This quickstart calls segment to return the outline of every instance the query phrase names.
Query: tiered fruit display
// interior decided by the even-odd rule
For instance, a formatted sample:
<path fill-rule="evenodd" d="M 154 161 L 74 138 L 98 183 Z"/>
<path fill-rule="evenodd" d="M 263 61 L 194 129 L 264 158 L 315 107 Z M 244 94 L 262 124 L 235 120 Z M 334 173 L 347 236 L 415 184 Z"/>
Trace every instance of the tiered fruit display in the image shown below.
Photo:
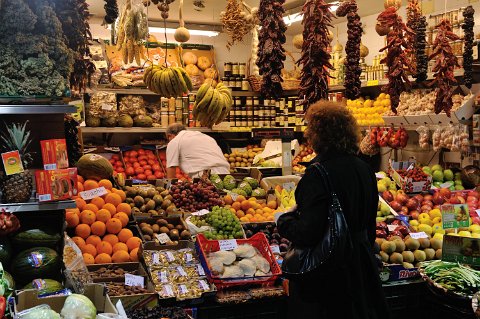
<path fill-rule="evenodd" d="M 235 151 L 230 154 L 224 154 L 225 158 L 230 164 L 230 172 L 232 173 L 236 172 L 236 167 L 249 167 L 253 166 L 253 161 L 256 155 L 262 153 L 264 149 L 256 146 L 252 147 L 247 147 L 247 151 L 238 152 L 240 151 Z"/>
<path fill-rule="evenodd" d="M 266 193 L 264 189 L 259 187 L 259 181 L 251 177 L 246 177 L 241 181 L 237 182 L 237 180 L 231 175 L 226 175 L 222 180 L 219 175 L 215 174 L 210 175 L 210 180 L 215 187 L 220 190 L 225 190 L 232 193 L 246 197 L 251 196 L 257 198 L 266 198 Z"/>
<path fill-rule="evenodd" d="M 230 110 L 233 104 L 233 100 L 230 89 L 221 82 L 214 86 L 212 82 L 207 82 L 201 85 L 195 97 L 194 109 L 192 113 L 195 120 L 200 122 L 202 126 L 211 128 L 215 124 L 220 124 L 230 112 Z"/>
<path fill-rule="evenodd" d="M 229 209 L 239 218 L 241 222 L 257 222 L 274 221 L 274 214 L 277 208 L 277 202 L 273 200 L 266 203 L 263 200 L 259 201 L 254 197 L 247 199 L 242 195 L 238 195 L 234 201 L 231 195 L 227 194 L 224 198 L 225 204 L 225 208 Z"/>
<path fill-rule="evenodd" d="M 384 125 L 384 121 L 382 117 L 383 114 L 390 109 L 390 105 L 391 103 L 389 94 L 381 93 L 375 100 L 365 99 L 362 97 L 356 100 L 347 100 L 347 108 L 352 112 L 354 116 L 357 120 L 358 125 L 363 126 L 380 126 Z"/>
<path fill-rule="evenodd" d="M 287 239 L 282 237 L 279 233 L 275 223 L 244 223 L 243 226 L 245 233 L 246 237 L 248 238 L 252 237 L 256 233 L 260 232 L 264 233 L 270 245 L 279 245 L 280 252 L 283 253 L 289 249 L 290 245 L 290 241 Z"/>
<path fill-rule="evenodd" d="M 430 167 L 425 165 L 422 169 L 424 173 L 432 176 L 433 182 L 433 186 L 438 188 L 447 187 L 452 191 L 457 190 L 464 190 L 463 186 L 460 172 L 455 173 L 450 169 L 443 169 L 442 166 L 437 164 Z M 449 187 L 443 184 L 448 182 Z"/>
<path fill-rule="evenodd" d="M 148 213 L 153 216 L 167 216 L 171 214 L 178 214 L 178 209 L 173 202 L 173 198 L 169 191 L 162 187 L 155 187 L 152 185 L 144 185 L 140 186 L 125 186 L 126 198 L 125 202 L 129 204 L 132 208 L 132 213 L 136 214 L 141 213 Z"/>
<path fill-rule="evenodd" d="M 141 148 L 137 150 L 130 150 L 123 153 L 123 158 L 126 166 L 125 171 L 127 178 L 132 178 L 140 180 L 154 180 L 164 178 L 165 174 L 155 154 L 152 150 L 144 149 Z"/>
<path fill-rule="evenodd" d="M 282 185 L 278 185 L 276 186 L 275 187 L 275 195 L 279 204 L 278 207 L 281 210 L 285 210 L 290 208 L 296 205 L 295 194 L 295 188 L 292 189 L 288 191 L 281 186 Z"/>
<path fill-rule="evenodd" d="M 302 144 L 301 146 L 300 144 L 300 150 L 299 154 L 295 157 L 292 163 L 293 171 L 295 173 L 304 173 L 306 169 L 306 167 L 298 163 L 303 162 L 309 162 L 314 159 L 316 155 L 312 148 L 306 145 Z"/>
<path fill-rule="evenodd" d="M 204 181 L 194 182 L 181 181 L 171 186 L 170 191 L 173 197 L 173 202 L 177 207 L 185 212 L 195 212 L 204 209 L 210 210 L 212 207 L 223 204 L 223 202 L 215 188 L 212 184 L 208 184 Z"/>
<path fill-rule="evenodd" d="M 67 227 L 73 230 L 75 235 L 72 239 L 82 251 L 84 260 L 86 264 L 120 263 L 138 260 L 137 253 L 141 243 L 141 239 L 135 236 L 131 230 L 127 228 L 132 209 L 130 205 L 125 202 L 126 198 L 126 193 L 113 187 L 109 180 L 85 180 L 80 176 L 78 176 L 80 186 L 85 190 L 91 190 L 103 186 L 107 191 L 106 195 L 86 201 L 79 197 L 75 198 L 77 208 L 71 209 L 67 209 L 66 214 Z"/>
<path fill-rule="evenodd" d="M 207 239 L 239 239 L 244 238 L 244 233 L 239 219 L 229 208 L 223 207 L 215 206 L 210 213 L 200 216 L 192 216 L 190 220 L 193 224 L 199 227 L 203 226 L 208 225 L 214 228 L 212 231 L 203 232 Z"/>
<path fill-rule="evenodd" d="M 377 181 L 377 188 L 379 193 L 383 193 L 383 192 L 388 190 L 396 192 L 395 191 L 397 190 L 397 186 L 395 182 L 391 179 L 388 177 L 386 173 L 381 171 L 382 172 L 377 173 L 377 175 L 382 176 L 384 177 L 378 180 Z"/>
<path fill-rule="evenodd" d="M 175 178 L 179 179 L 180 180 L 191 180 L 191 179 L 188 174 L 187 174 L 184 172 L 178 167 L 176 169 L 176 174 Z M 163 167 L 166 169 L 167 168 L 166 155 L 166 151 L 164 150 L 160 150 L 159 152 L 158 150 L 158 154 Z"/>
<path fill-rule="evenodd" d="M 187 93 L 193 89 L 192 83 L 190 78 L 184 69 L 179 67 L 150 66 L 145 71 L 143 80 L 150 90 L 164 97 L 170 98 L 175 96 L 175 98 Z"/>
<path fill-rule="evenodd" d="M 169 237 L 170 241 L 165 243 L 168 245 L 174 244 L 178 244 L 178 240 L 190 240 L 191 238 L 190 232 L 180 223 L 175 224 L 170 222 L 165 219 L 161 218 L 152 223 L 144 222 L 140 222 L 139 226 L 145 241 L 149 241 L 154 240 L 157 234 L 165 234 Z"/>
<path fill-rule="evenodd" d="M 112 165 L 114 169 L 114 172 L 118 174 L 123 174 L 126 179 L 125 167 L 120 157 L 120 155 L 114 154 L 113 154 L 109 160 L 109 161 Z"/>

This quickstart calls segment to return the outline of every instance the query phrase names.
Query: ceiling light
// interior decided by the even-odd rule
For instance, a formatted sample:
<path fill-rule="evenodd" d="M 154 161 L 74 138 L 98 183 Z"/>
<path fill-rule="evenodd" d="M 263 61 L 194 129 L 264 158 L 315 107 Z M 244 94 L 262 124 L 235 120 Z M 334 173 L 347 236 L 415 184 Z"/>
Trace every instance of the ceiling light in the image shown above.
<path fill-rule="evenodd" d="M 292 14 L 283 17 L 284 22 L 289 26 L 292 24 L 303 20 L 303 14 L 301 13 L 294 13 L 296 14 Z M 338 8 L 340 4 L 340 1 L 330 2 L 330 7 L 329 9 L 332 13 L 336 11 Z"/>
<path fill-rule="evenodd" d="M 199 36 L 201 36 L 214 37 L 219 35 L 219 32 L 215 31 L 203 30 L 188 29 L 190 35 Z M 168 28 L 154 27 L 149 27 L 149 31 L 152 33 L 161 33 L 161 34 L 165 33 L 170 34 L 174 34 L 176 30 L 177 29 L 172 28 Z"/>

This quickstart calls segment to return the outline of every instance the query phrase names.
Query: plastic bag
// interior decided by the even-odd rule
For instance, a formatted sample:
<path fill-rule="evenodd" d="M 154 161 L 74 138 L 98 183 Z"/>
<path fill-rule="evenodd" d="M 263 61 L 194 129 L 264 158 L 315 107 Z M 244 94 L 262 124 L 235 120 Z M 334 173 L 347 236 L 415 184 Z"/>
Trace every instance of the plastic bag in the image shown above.
<path fill-rule="evenodd" d="M 120 99 L 119 108 L 119 113 L 122 114 L 127 114 L 133 117 L 137 115 L 145 115 L 146 111 L 145 102 L 142 96 L 128 95 L 126 96 L 125 96 Z"/>
<path fill-rule="evenodd" d="M 113 117 L 116 118 L 117 114 L 117 104 L 116 93 L 112 92 L 97 92 L 93 94 L 92 93 L 88 110 L 88 115 L 96 117 L 105 118 L 109 118 Z"/>
<path fill-rule="evenodd" d="M 451 151 L 455 152 L 459 152 L 461 149 L 461 142 L 460 129 L 458 125 L 455 125 L 454 130 L 453 129 L 454 133 L 452 139 L 452 145 L 450 149 Z"/>
<path fill-rule="evenodd" d="M 432 136 L 432 138 L 433 150 L 436 151 L 440 150 L 442 146 L 442 127 L 440 126 L 436 126 L 434 129 Z"/>
<path fill-rule="evenodd" d="M 421 149 L 428 149 L 429 147 L 429 128 L 426 126 L 419 126 L 416 130 L 419 135 L 419 145 Z"/>
<path fill-rule="evenodd" d="M 459 124 L 459 133 L 460 145 L 460 149 L 462 153 L 467 154 L 470 152 L 470 148 L 469 133 L 468 126 L 463 124 Z"/>
<path fill-rule="evenodd" d="M 24 310 L 20 312 L 15 315 L 14 319 L 60 319 L 60 315 L 51 309 L 50 306 L 46 305 L 47 304 L 43 304 L 29 309 Z"/>
<path fill-rule="evenodd" d="M 362 154 L 368 155 L 372 156 L 378 154 L 380 150 L 378 146 L 371 143 L 371 140 L 370 131 L 367 130 L 366 134 L 362 140 L 360 144 L 360 150 Z"/>
<path fill-rule="evenodd" d="M 455 133 L 455 126 L 452 124 L 447 125 L 449 126 L 444 127 L 441 133 L 441 147 L 451 150 L 453 146 L 453 141 Z"/>
<path fill-rule="evenodd" d="M 93 282 L 90 276 L 87 268 L 85 264 L 81 250 L 69 236 L 65 234 L 64 239 L 65 243 L 63 253 L 63 261 L 65 265 L 65 275 L 69 282 L 73 285 L 73 289 L 78 293 L 84 293 L 84 287 L 85 285 Z"/>

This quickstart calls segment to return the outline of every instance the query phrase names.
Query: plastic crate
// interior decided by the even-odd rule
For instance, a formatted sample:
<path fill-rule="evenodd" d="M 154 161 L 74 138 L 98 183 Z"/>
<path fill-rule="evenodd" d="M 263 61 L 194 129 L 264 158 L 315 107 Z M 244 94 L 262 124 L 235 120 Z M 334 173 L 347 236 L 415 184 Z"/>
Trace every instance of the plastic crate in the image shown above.
<path fill-rule="evenodd" d="M 213 274 L 207 260 L 207 254 L 214 252 L 219 251 L 219 240 L 207 240 L 203 234 L 197 235 L 195 246 L 201 263 L 205 270 L 209 280 L 216 285 L 217 289 L 220 289 L 229 287 L 254 284 L 259 285 L 271 286 L 282 273 L 280 268 L 276 261 L 275 256 L 271 250 L 267 239 L 263 233 L 258 233 L 248 239 L 237 239 L 236 241 L 238 245 L 245 244 L 249 244 L 256 248 L 265 259 L 269 262 L 272 275 L 252 277 L 228 278 L 222 278 Z"/>

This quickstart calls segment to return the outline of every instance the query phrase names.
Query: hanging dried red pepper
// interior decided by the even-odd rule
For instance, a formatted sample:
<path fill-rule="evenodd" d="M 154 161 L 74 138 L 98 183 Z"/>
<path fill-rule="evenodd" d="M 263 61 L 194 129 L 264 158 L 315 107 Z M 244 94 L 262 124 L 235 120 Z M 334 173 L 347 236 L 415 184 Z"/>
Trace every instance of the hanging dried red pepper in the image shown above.
<path fill-rule="evenodd" d="M 414 72 L 412 75 L 416 80 L 416 82 L 422 82 L 427 80 L 428 59 L 425 52 L 426 46 L 426 32 L 427 24 L 425 16 L 422 15 L 421 6 L 418 0 L 409 0 L 406 8 L 407 16 L 407 25 L 413 32 L 413 34 L 408 34 L 407 41 L 411 43 L 412 47 L 412 50 L 407 52 L 407 56 L 409 57 L 410 63 Z"/>
<path fill-rule="evenodd" d="M 334 16 L 329 9 L 331 5 L 322 0 L 307 0 L 304 5 L 302 10 L 303 14 L 303 37 L 302 54 L 300 59 L 297 64 L 302 66 L 300 89 L 299 95 L 304 99 L 303 104 L 307 106 L 316 102 L 321 99 L 327 99 L 328 95 L 328 86 L 329 70 L 334 70 L 330 62 L 331 56 L 328 51 L 328 47 L 330 43 L 328 28 L 332 27 L 331 22 Z"/>
<path fill-rule="evenodd" d="M 408 74 L 413 74 L 414 71 L 411 66 L 405 51 L 411 50 L 411 43 L 406 40 L 407 36 L 413 35 L 413 31 L 404 24 L 401 17 L 397 13 L 396 7 L 389 7 L 380 14 L 377 18 L 377 34 L 382 35 L 387 34 L 387 45 L 379 51 L 382 52 L 387 50 L 387 56 L 380 61 L 388 66 L 388 72 L 386 75 L 388 79 L 388 84 L 382 90 L 390 95 L 391 103 L 391 109 L 395 114 L 400 101 L 400 94 L 405 91 L 411 89 L 411 84 L 408 78 Z M 380 29 L 385 32 L 379 32 Z"/>
<path fill-rule="evenodd" d="M 451 22 L 447 19 L 443 19 L 435 28 L 437 31 L 437 35 L 433 44 L 433 52 L 429 57 L 430 60 L 436 59 L 432 70 L 434 73 L 434 79 L 430 84 L 430 86 L 436 86 L 436 98 L 434 108 L 436 115 L 443 111 L 450 117 L 450 111 L 453 105 L 452 97 L 454 92 L 454 86 L 457 82 L 454 76 L 454 71 L 455 67 L 459 67 L 458 60 L 454 53 L 450 45 L 449 41 L 455 41 L 461 38 L 452 32 L 452 27 Z"/>
<path fill-rule="evenodd" d="M 464 78 L 464 82 L 466 87 L 470 89 L 472 87 L 473 77 L 472 73 L 473 55 L 473 49 L 474 33 L 473 29 L 474 25 L 474 15 L 475 11 L 472 6 L 468 6 L 463 12 L 464 22 L 462 25 L 462 28 L 464 32 L 464 47 L 463 58 Z"/>
<path fill-rule="evenodd" d="M 344 84 L 345 88 L 345 94 L 347 99 L 355 100 L 360 96 L 361 90 L 361 83 L 360 76 L 362 72 L 360 64 L 360 48 L 362 33 L 363 32 L 362 25 L 360 21 L 360 17 L 357 12 L 358 9 L 355 0 L 347 1 L 341 3 L 336 12 L 337 17 L 342 17 L 347 16 L 347 32 L 348 36 L 345 49 L 347 55 L 346 60 L 345 80 Z"/>

